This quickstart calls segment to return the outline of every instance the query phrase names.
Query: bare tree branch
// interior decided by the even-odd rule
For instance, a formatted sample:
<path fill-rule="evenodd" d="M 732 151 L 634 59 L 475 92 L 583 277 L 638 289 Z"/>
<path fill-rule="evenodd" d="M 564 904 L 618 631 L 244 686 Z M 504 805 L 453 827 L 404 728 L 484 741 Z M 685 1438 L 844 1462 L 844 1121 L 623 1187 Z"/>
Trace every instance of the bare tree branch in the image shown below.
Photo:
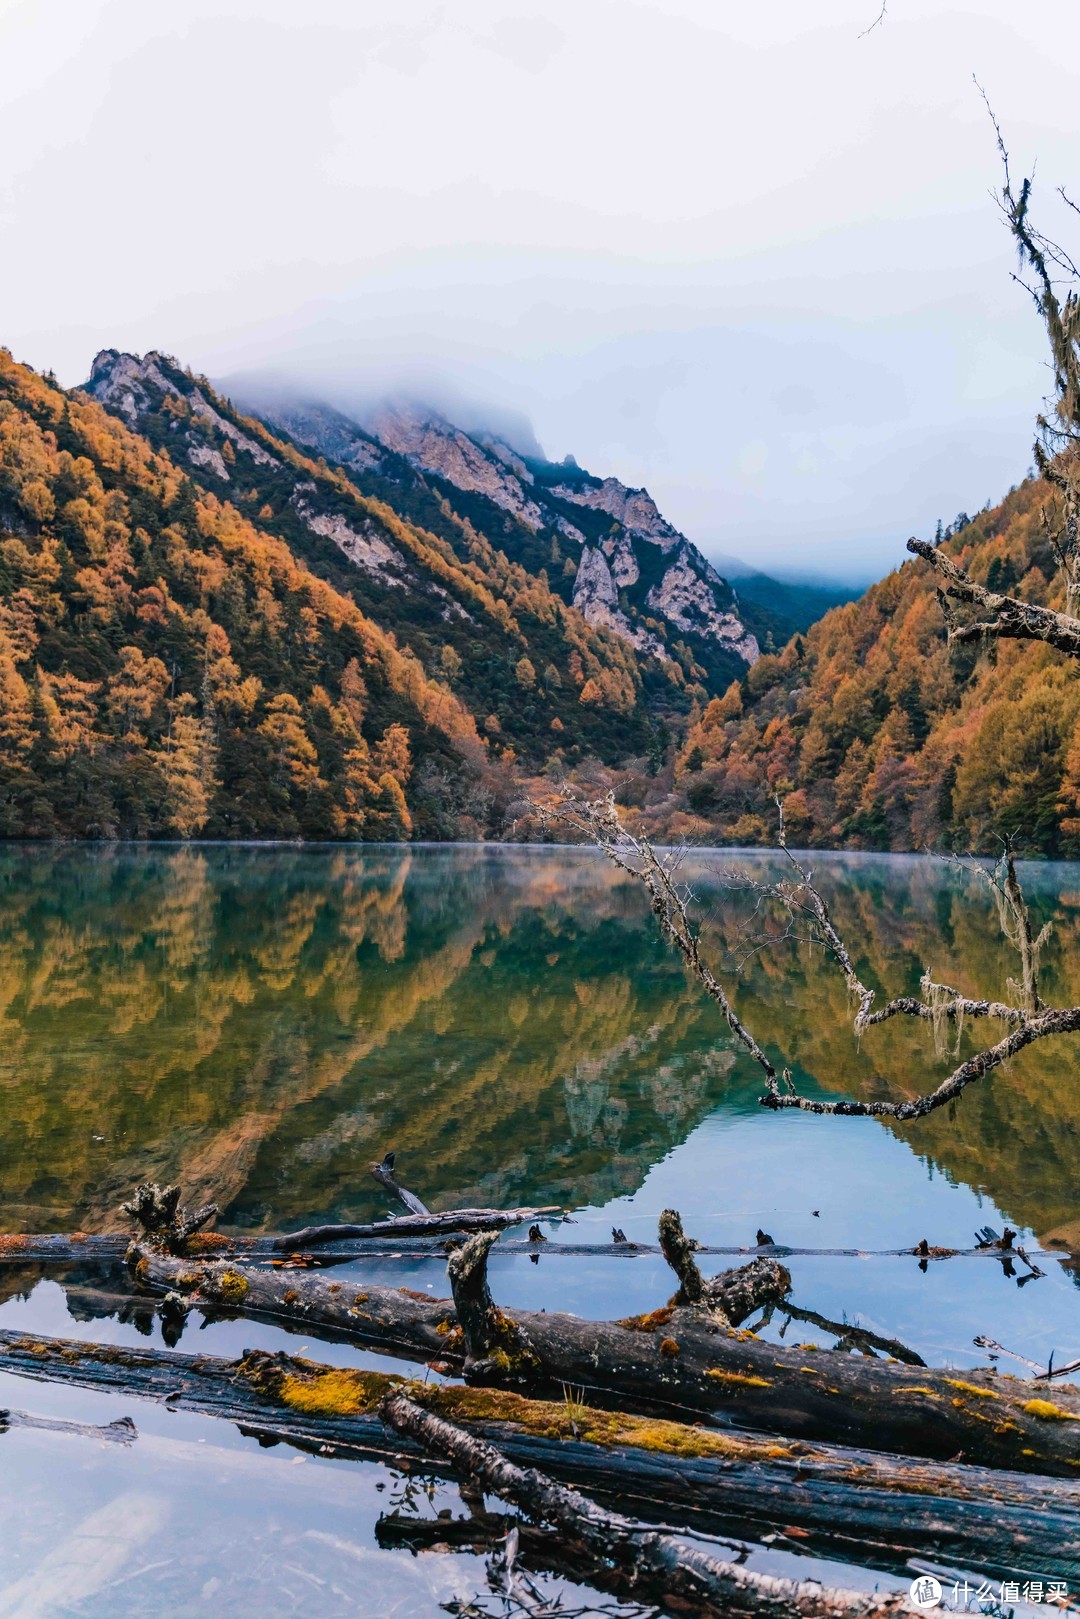
<path fill-rule="evenodd" d="M 533 806 L 541 821 L 557 820 L 597 845 L 614 864 L 643 883 L 649 895 L 652 910 L 663 937 L 674 946 L 711 999 L 715 1002 L 733 1035 L 760 1066 L 771 1084 L 776 1082 L 778 1075 L 767 1055 L 737 1015 L 719 981 L 702 957 L 700 934 L 690 921 L 688 907 L 694 897 L 689 887 L 676 881 L 682 850 L 659 857 L 646 837 L 635 838 L 619 823 L 612 794 L 592 802 L 568 798 L 556 810 L 542 805 Z"/>
<path fill-rule="evenodd" d="M 865 29 L 861 31 L 857 37 L 861 39 L 868 35 L 884 22 L 887 11 L 887 0 L 882 0 L 882 2 L 879 13 L 872 23 Z"/>
<path fill-rule="evenodd" d="M 987 589 L 976 581 L 941 548 L 911 537 L 906 549 L 930 563 L 941 580 L 939 595 L 951 644 L 980 643 L 997 638 L 1042 641 L 1071 657 L 1080 657 L 1080 461 L 1080 271 L 1069 252 L 1036 229 L 1029 218 L 1033 182 L 1030 176 L 1014 187 L 1007 146 L 985 90 L 975 81 L 990 117 L 1003 170 L 1003 185 L 996 199 L 1024 266 L 1034 280 L 1014 276 L 1032 297 L 1043 320 L 1050 345 L 1055 394 L 1046 411 L 1038 416 L 1034 462 L 1057 496 L 1053 515 L 1045 506 L 1041 515 L 1044 534 L 1056 560 L 1066 596 L 1064 613 Z M 976 619 L 961 619 L 951 604 L 978 608 Z M 1055 271 L 1071 284 L 1061 297 Z M 1061 187 L 1058 194 L 1071 210 L 1080 211 Z"/>
<path fill-rule="evenodd" d="M 1010 1026 L 1008 1034 L 960 1063 L 937 1088 L 903 1102 L 824 1101 L 799 1095 L 786 1068 L 781 1074 L 736 1012 L 726 992 L 703 957 L 700 932 L 690 917 L 695 897 L 688 884 L 675 882 L 683 851 L 658 855 L 645 835 L 634 836 L 620 824 L 611 795 L 593 802 L 566 797 L 558 808 L 536 807 L 541 819 L 561 822 L 597 845 L 620 868 L 644 884 L 663 937 L 677 948 L 685 964 L 719 1009 L 733 1035 L 761 1067 L 767 1084 L 760 1103 L 770 1109 L 795 1108 L 813 1113 L 917 1119 L 955 1100 L 964 1090 L 1034 1042 L 1052 1036 L 1080 1032 L 1080 1007 L 1047 1007 L 1039 991 L 1038 956 L 1050 933 L 1047 926 L 1036 936 L 1016 870 L 1014 850 L 1008 845 L 995 869 L 974 861 L 970 866 L 986 882 L 994 898 L 1002 931 L 1021 956 L 1021 980 L 1009 982 L 1021 1004 L 968 998 L 925 973 L 921 985 L 926 1000 L 899 996 L 874 1011 L 875 991 L 863 982 L 812 874 L 787 846 L 781 805 L 779 845 L 797 877 L 771 884 L 752 882 L 742 885 L 781 906 L 806 931 L 781 934 L 819 945 L 843 975 L 855 1007 L 853 1026 L 856 1035 L 899 1015 L 933 1023 L 942 1050 L 941 1030 L 949 1022 L 959 1031 L 965 1019 L 994 1018 Z"/>

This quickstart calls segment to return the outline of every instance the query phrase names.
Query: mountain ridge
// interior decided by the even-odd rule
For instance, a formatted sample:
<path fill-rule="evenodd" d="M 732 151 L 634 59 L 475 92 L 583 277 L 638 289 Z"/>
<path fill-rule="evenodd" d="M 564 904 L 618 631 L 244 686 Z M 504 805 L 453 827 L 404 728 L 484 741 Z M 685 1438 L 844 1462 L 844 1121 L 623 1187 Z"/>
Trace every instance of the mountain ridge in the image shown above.
<path fill-rule="evenodd" d="M 386 450 L 438 484 L 451 500 L 472 495 L 504 512 L 532 537 L 543 537 L 543 547 L 505 529 L 500 537 L 516 559 L 535 572 L 541 566 L 574 582 L 565 590 L 553 576 L 553 587 L 593 625 L 603 625 L 630 642 L 638 652 L 666 661 L 671 634 L 684 639 L 714 685 L 733 660 L 749 666 L 759 654 L 758 639 L 738 614 L 735 591 L 689 540 L 663 518 L 648 492 L 585 472 L 571 458 L 558 463 L 523 454 L 495 433 L 466 433 L 435 408 L 401 396 L 378 401 L 352 418 L 338 407 L 285 395 L 280 384 L 270 396 L 234 377 L 228 383 L 242 408 L 338 462 L 361 478 L 395 469 L 380 464 Z M 656 551 L 667 565 L 657 567 Z"/>

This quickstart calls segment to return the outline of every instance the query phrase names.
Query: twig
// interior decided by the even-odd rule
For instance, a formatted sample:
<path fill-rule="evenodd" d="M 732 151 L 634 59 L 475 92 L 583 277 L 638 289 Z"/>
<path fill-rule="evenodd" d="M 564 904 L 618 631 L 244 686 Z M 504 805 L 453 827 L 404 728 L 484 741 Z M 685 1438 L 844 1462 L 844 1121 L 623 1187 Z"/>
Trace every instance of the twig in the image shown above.
<path fill-rule="evenodd" d="M 887 0 L 882 0 L 881 7 L 879 13 L 872 23 L 865 29 L 861 31 L 857 37 L 860 39 L 865 37 L 875 30 L 885 20 L 887 9 Z"/>

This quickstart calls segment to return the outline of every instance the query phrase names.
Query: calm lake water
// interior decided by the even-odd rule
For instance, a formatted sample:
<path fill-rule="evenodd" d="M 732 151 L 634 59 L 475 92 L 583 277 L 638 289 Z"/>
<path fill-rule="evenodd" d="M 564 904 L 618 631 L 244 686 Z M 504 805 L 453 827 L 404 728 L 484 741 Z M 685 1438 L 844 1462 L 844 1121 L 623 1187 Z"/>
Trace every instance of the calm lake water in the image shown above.
<path fill-rule="evenodd" d="M 838 1321 L 854 1319 L 955 1367 L 986 1365 L 980 1333 L 1036 1360 L 1080 1358 L 1080 1294 L 1065 1251 L 1080 1248 L 1080 1045 L 1050 1041 L 914 1127 L 761 1110 L 756 1072 L 657 937 L 641 891 L 591 851 L 531 848 L 5 848 L 0 849 L 0 1231 L 118 1229 L 118 1205 L 140 1179 L 179 1180 L 191 1201 L 213 1196 L 225 1231 L 276 1231 L 315 1220 L 376 1218 L 387 1206 L 366 1165 L 393 1147 L 403 1178 L 432 1205 L 558 1203 L 572 1209 L 581 1241 L 606 1241 L 611 1225 L 652 1241 L 659 1210 L 674 1204 L 700 1240 L 750 1245 L 759 1226 L 792 1246 L 890 1248 L 919 1241 L 968 1247 L 978 1226 L 1012 1224 L 1032 1246 L 1063 1250 L 1034 1280 L 989 1261 L 959 1259 L 920 1271 L 914 1259 L 792 1258 L 795 1302 Z M 234 1614 L 245 1619 L 365 1613 L 433 1615 L 486 1589 L 482 1559 L 380 1551 L 374 1522 L 406 1486 L 390 1470 L 264 1451 L 225 1425 L 128 1401 L 0 1376 L 0 1406 L 97 1422 L 130 1413 L 141 1434 L 130 1450 L 21 1428 L 0 1434 L 0 1618 Z M 815 867 L 864 976 L 890 993 L 915 992 L 924 967 L 970 994 L 1003 993 L 1013 966 L 981 884 L 951 867 L 917 858 L 816 856 Z M 806 948 L 787 941 L 746 961 L 736 997 L 742 1015 L 803 1090 L 829 1096 L 900 1097 L 933 1087 L 956 1063 L 924 1027 L 894 1022 L 854 1042 L 843 981 Z M 654 1260 L 528 1259 L 505 1254 L 491 1266 L 500 1301 L 607 1317 L 653 1307 L 671 1292 L 671 1276 Z M 99 1300 L 28 1268 L 0 1267 L 0 1325 L 113 1342 L 147 1342 Z M 1055 925 L 1045 956 L 1047 998 L 1080 1001 L 1080 867 L 1043 865 L 1024 872 L 1035 910 Z M 715 959 L 738 949 L 747 902 L 718 881 L 719 866 L 765 875 L 775 856 L 694 853 L 685 866 L 706 904 Z M 180 1347 L 230 1355 L 247 1346 L 304 1347 L 275 1327 L 192 1317 Z M 876 1576 L 772 1549 L 754 1549 L 752 1564 L 873 1586 Z M 440 1262 L 380 1262 L 378 1279 L 446 1291 Z M 349 1347 L 314 1344 L 322 1359 L 393 1366 Z M 440 1485 L 423 1511 L 457 1503 L 456 1492 Z"/>

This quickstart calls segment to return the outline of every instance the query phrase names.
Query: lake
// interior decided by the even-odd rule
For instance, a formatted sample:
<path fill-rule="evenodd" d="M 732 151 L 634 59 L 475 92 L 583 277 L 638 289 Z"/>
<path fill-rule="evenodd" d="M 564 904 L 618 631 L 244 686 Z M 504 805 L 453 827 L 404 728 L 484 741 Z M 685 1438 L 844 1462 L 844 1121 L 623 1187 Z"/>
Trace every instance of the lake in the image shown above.
<path fill-rule="evenodd" d="M 573 1212 L 575 1241 L 607 1241 L 612 1225 L 645 1242 L 668 1205 L 702 1242 L 747 1245 L 761 1226 L 780 1243 L 820 1248 L 970 1245 L 978 1227 L 1012 1225 L 1030 1246 L 1062 1251 L 1038 1275 L 976 1258 L 919 1266 L 913 1258 L 792 1257 L 796 1304 L 901 1339 L 936 1364 L 987 1365 L 979 1334 L 1040 1362 L 1080 1357 L 1080 1296 L 1070 1250 L 1080 1250 L 1080 1046 L 1048 1041 L 967 1091 L 956 1107 L 909 1126 L 762 1110 L 757 1072 L 659 938 L 641 890 L 590 849 L 482 847 L 4 847 L 0 848 L 0 1232 L 119 1229 L 118 1205 L 141 1179 L 180 1181 L 187 1201 L 213 1197 L 226 1232 L 279 1231 L 314 1221 L 376 1219 L 388 1205 L 366 1166 L 394 1148 L 402 1178 L 433 1207 L 559 1203 Z M 0 1406 L 98 1423 L 129 1413 L 141 1436 L 129 1449 L 20 1427 L 0 1434 L 0 1619 L 59 1613 L 90 1619 L 225 1612 L 251 1619 L 360 1613 L 436 1615 L 487 1590 L 482 1558 L 381 1550 L 375 1521 L 403 1493 L 433 1512 L 458 1496 L 383 1468 L 264 1450 L 225 1424 L 125 1400 L 0 1376 Z M 816 953 L 790 939 L 745 955 L 748 900 L 721 875 L 775 873 L 775 855 L 692 852 L 684 867 L 701 895 L 713 959 L 733 964 L 739 1013 L 803 1091 L 828 1097 L 903 1098 L 934 1087 L 958 1061 L 925 1026 L 895 1021 L 854 1041 L 844 982 Z M 813 865 L 864 977 L 890 994 L 916 992 L 924 968 L 969 994 L 1003 994 L 1014 965 L 983 887 L 970 873 L 920 857 L 817 856 Z M 491 1284 L 500 1303 L 615 1317 L 657 1306 L 674 1287 L 661 1261 L 497 1254 Z M 76 1275 L 67 1286 L 31 1267 L 0 1267 L 0 1325 L 116 1343 L 162 1343 L 155 1316 L 110 1308 Z M 1044 956 L 1046 999 L 1080 1001 L 1080 867 L 1048 864 L 1022 868 L 1034 912 L 1054 925 Z M 266 1324 L 191 1316 L 179 1347 L 229 1355 L 249 1346 L 301 1349 L 304 1341 Z M 771 1547 L 752 1550 L 751 1565 L 873 1586 L 876 1576 Z M 446 1292 L 441 1261 L 379 1261 L 377 1279 Z M 393 1368 L 384 1358 L 321 1342 L 307 1347 L 321 1358 Z"/>

